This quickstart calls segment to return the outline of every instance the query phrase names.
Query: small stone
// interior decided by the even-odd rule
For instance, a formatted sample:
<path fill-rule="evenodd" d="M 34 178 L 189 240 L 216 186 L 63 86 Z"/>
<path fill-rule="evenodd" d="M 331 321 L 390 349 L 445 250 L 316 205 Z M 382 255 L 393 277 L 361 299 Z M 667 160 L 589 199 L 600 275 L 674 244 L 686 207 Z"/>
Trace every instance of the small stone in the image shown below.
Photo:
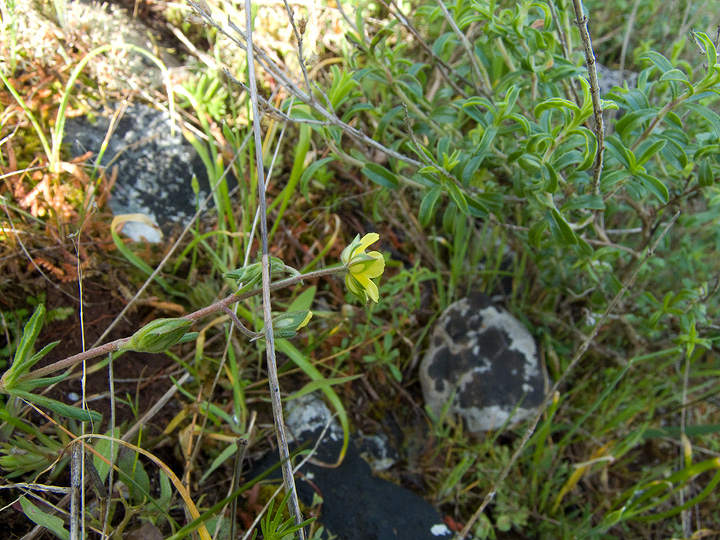
<path fill-rule="evenodd" d="M 356 443 L 361 456 L 370 466 L 373 473 L 380 473 L 388 470 L 396 464 L 399 458 L 399 454 L 397 450 L 391 446 L 389 439 L 383 432 L 372 435 L 365 435 L 359 432 L 356 438 Z"/>
<path fill-rule="evenodd" d="M 605 95 L 610 92 L 611 92 L 613 87 L 617 86 L 622 88 L 625 82 L 627 82 L 629 88 L 634 89 L 637 84 L 638 74 L 629 70 L 624 70 L 622 71 L 609 68 L 597 62 L 596 63 L 596 69 L 598 77 L 598 81 L 601 95 Z"/>
<path fill-rule="evenodd" d="M 381 478 L 373 476 L 371 467 L 363 458 L 357 444 L 365 446 L 363 454 L 375 454 L 353 436 L 349 445 L 345 457 L 340 466 L 334 466 L 342 446 L 342 427 L 317 393 L 302 396 L 286 403 L 286 426 L 290 434 L 290 452 L 299 448 L 316 449 L 313 460 L 304 464 L 297 479 L 297 493 L 302 503 L 309 507 L 321 499 L 323 503 L 315 509 L 319 514 L 318 524 L 324 528 L 323 538 L 334 538 L 340 540 L 427 540 L 450 539 L 453 534 L 443 521 L 443 516 L 428 502 L 412 491 Z M 250 478 L 265 471 L 277 462 L 277 456 L 273 451 L 254 464 Z M 280 478 L 280 470 L 269 473 L 269 478 Z M 320 434 L 328 426 L 328 430 L 321 442 L 317 443 Z M 373 443 L 382 443 L 383 437 L 373 437 Z M 390 456 L 393 452 L 384 449 L 383 456 Z"/>
<path fill-rule="evenodd" d="M 420 378 L 425 402 L 438 418 L 447 404 L 452 399 L 448 413 L 461 415 L 471 433 L 480 433 L 507 425 L 511 426 L 531 416 L 545 398 L 546 375 L 540 365 L 537 347 L 533 337 L 521 323 L 503 308 L 495 305 L 484 294 L 476 293 L 452 304 L 441 315 L 432 334 L 429 348 L 420 365 Z"/>

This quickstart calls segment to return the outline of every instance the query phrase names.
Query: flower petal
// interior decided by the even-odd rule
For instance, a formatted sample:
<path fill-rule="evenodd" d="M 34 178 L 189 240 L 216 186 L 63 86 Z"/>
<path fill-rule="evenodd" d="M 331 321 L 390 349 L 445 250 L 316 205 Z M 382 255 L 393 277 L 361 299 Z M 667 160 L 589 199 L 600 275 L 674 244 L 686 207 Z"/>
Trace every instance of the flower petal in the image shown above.
<path fill-rule="evenodd" d="M 379 299 L 379 291 L 376 283 L 371 280 L 378 277 L 383 273 L 385 266 L 385 260 L 381 253 L 377 251 L 366 253 L 365 250 L 372 244 L 378 241 L 380 237 L 378 233 L 367 233 L 361 238 L 357 236 L 342 252 L 341 259 L 347 271 L 345 280 L 348 290 L 362 301 L 367 303 L 368 297 L 377 303 Z"/>
<path fill-rule="evenodd" d="M 362 239 L 359 246 L 353 251 L 353 256 L 363 252 L 367 249 L 370 245 L 379 240 L 379 233 L 367 233 Z"/>
<path fill-rule="evenodd" d="M 313 312 L 309 310 L 308 310 L 307 314 L 305 318 L 296 329 L 296 331 L 306 326 L 312 317 L 313 316 Z"/>
<path fill-rule="evenodd" d="M 377 287 L 375 283 L 370 280 L 367 276 L 363 274 L 358 275 L 354 276 L 362 287 L 364 293 L 377 303 L 379 299 L 379 292 Z"/>
<path fill-rule="evenodd" d="M 378 303 L 379 297 L 379 292 L 378 288 L 374 282 L 370 281 L 369 281 L 368 285 L 365 289 L 366 294 L 376 303 Z"/>
<path fill-rule="evenodd" d="M 383 256 L 377 251 L 367 253 L 376 260 L 372 264 L 368 266 L 364 272 L 364 274 L 371 278 L 379 277 L 384 271 L 385 265 L 385 261 Z"/>

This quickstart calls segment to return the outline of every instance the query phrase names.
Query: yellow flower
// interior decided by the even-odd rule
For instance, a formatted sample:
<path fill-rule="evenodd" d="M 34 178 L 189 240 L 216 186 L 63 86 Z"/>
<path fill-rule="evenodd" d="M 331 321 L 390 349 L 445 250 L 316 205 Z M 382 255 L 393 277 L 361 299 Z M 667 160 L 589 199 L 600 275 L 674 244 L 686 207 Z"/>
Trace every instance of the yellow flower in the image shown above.
<path fill-rule="evenodd" d="M 380 276 L 384 270 L 385 262 L 382 254 L 376 251 L 365 253 L 368 247 L 379 239 L 379 235 L 375 233 L 368 233 L 360 240 L 359 234 L 342 252 L 341 259 L 347 270 L 345 279 L 348 289 L 363 302 L 367 302 L 368 297 L 378 303 L 379 295 L 377 285 L 371 280 Z"/>

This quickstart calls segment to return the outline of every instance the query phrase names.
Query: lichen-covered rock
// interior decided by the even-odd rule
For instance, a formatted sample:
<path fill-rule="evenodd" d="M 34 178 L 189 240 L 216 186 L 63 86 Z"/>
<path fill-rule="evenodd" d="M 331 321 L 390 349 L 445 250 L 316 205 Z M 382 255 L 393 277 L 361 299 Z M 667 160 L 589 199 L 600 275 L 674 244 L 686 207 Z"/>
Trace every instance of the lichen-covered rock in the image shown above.
<path fill-rule="evenodd" d="M 464 417 L 468 430 L 478 433 L 514 424 L 530 416 L 545 397 L 546 378 L 539 361 L 536 343 L 526 328 L 502 307 L 495 306 L 484 294 L 476 293 L 452 304 L 441 315 L 432 334 L 429 348 L 420 365 L 420 379 L 426 403 L 437 417 L 449 401 L 453 400 L 448 412 Z"/>
<path fill-rule="evenodd" d="M 601 95 L 605 95 L 611 91 L 613 87 L 617 86 L 622 88 L 626 81 L 630 89 L 635 88 L 637 84 L 638 74 L 629 70 L 617 70 L 609 68 L 601 64 L 596 62 L 596 68 L 599 81 L 598 80 Z"/>
<path fill-rule="evenodd" d="M 126 106 L 115 123 L 111 116 L 96 115 L 92 121 L 86 116 L 67 119 L 64 140 L 70 142 L 73 157 L 81 156 L 88 151 L 103 158 L 96 164 L 110 176 L 110 169 L 117 166 L 117 177 L 109 204 L 114 215 L 140 213 L 150 218 L 163 232 L 169 233 L 175 225 L 185 226 L 196 212 L 196 200 L 203 201 L 211 190 L 206 167 L 192 145 L 184 139 L 180 126 L 174 124 L 169 114 L 142 104 Z M 123 227 L 123 233 L 138 241 L 143 238 L 150 242 L 160 242 L 161 235 L 154 228 L 131 221 Z M 197 199 L 192 187 L 192 176 L 197 176 L 200 190 Z M 234 178 L 228 177 L 229 186 L 236 184 Z M 112 131 L 112 136 L 106 141 L 107 133 Z"/>

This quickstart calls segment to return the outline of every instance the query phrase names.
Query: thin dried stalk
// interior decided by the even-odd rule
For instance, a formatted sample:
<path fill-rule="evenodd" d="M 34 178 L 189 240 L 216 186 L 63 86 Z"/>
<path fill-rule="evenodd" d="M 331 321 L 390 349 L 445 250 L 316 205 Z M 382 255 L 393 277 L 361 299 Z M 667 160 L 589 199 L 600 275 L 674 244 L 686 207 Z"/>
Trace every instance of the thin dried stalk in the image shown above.
<path fill-rule="evenodd" d="M 581 0 L 573 0 L 573 5 L 576 16 L 575 23 L 579 28 L 585 54 L 588 73 L 595 120 L 595 131 L 598 144 L 596 154 L 592 187 L 593 194 L 599 194 L 599 189 L 600 179 L 603 167 L 605 145 L 604 141 L 605 135 L 605 129 L 602 106 L 596 67 L 596 61 L 588 28 L 588 19 L 584 14 L 583 8 Z"/>
<path fill-rule="evenodd" d="M 262 298 L 265 332 L 268 378 L 274 419 L 285 488 L 290 495 L 289 502 L 290 510 L 294 517 L 296 525 L 300 525 L 303 521 L 296 490 L 284 422 L 275 351 L 270 292 L 270 280 L 271 276 L 269 260 L 267 216 L 265 193 L 265 184 L 259 109 L 254 60 L 251 0 L 245 0 L 246 24 L 246 50 L 253 116 L 253 130 L 255 141 L 256 165 L 259 199 L 259 218 L 261 241 Z M 300 540 L 305 540 L 304 530 L 300 528 L 297 535 Z"/>

